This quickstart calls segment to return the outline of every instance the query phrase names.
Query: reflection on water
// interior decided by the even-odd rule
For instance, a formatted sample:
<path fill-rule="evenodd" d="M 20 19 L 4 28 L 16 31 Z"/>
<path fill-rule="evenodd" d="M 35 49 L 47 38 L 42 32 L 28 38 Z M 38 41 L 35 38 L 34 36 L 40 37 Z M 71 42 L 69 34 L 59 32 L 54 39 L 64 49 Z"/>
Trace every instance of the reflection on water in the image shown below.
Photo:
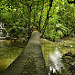
<path fill-rule="evenodd" d="M 49 70 L 52 71 L 53 71 L 53 73 L 57 72 L 57 71 L 61 73 L 61 68 L 64 68 L 64 64 L 63 64 L 61 59 L 62 57 L 61 53 L 59 51 L 57 46 L 52 54 L 52 52 L 49 52 L 49 59 L 52 63 L 51 65 L 50 63 Z"/>
<path fill-rule="evenodd" d="M 73 68 L 75 64 L 73 63 L 75 63 L 75 59 L 69 56 L 66 57 L 66 63 L 63 58 L 62 60 L 62 55 L 66 53 L 71 52 L 75 57 L 75 38 L 69 38 L 71 37 L 67 38 L 66 38 L 57 43 L 56 42 L 52 42 L 45 39 L 41 39 L 41 46 L 45 60 L 47 69 L 48 69 L 48 75 L 74 75 L 74 72 L 71 71 L 73 71 L 72 68 Z M 70 64 L 72 65 L 69 65 Z"/>
<path fill-rule="evenodd" d="M 10 65 L 20 54 L 25 47 L 26 44 L 23 43 L 23 40 L 15 41 L 17 42 L 12 41 L 12 42 L 9 40 L 0 40 L 0 71 L 4 70 L 4 69 Z M 27 43 L 27 42 L 26 41 L 26 43 Z"/>

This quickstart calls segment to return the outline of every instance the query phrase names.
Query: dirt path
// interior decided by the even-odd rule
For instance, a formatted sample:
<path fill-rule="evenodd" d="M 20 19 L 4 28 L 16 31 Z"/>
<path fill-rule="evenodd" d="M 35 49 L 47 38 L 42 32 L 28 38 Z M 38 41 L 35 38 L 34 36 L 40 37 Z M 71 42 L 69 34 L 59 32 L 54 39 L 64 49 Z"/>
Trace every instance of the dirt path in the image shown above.
<path fill-rule="evenodd" d="M 45 68 L 45 63 L 42 52 L 40 42 L 40 33 L 36 31 L 35 30 L 32 34 L 30 39 L 26 47 L 20 55 L 7 69 L 1 73 L 0 74 L 1 75 L 47 75 L 46 66 Z"/>

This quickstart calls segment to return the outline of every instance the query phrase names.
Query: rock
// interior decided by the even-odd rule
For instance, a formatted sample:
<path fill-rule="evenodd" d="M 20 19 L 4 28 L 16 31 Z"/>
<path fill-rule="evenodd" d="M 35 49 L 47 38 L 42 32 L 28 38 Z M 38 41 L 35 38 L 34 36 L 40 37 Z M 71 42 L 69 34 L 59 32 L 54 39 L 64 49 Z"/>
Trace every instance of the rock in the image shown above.
<path fill-rule="evenodd" d="M 75 73 L 75 66 L 68 63 L 69 65 L 69 69 L 68 69 L 71 73 Z"/>
<path fill-rule="evenodd" d="M 63 57 L 68 56 L 72 56 L 72 54 L 73 53 L 69 52 L 65 54 L 64 53 Z"/>
<path fill-rule="evenodd" d="M 9 35 L 8 37 L 4 38 L 7 40 L 10 40 L 11 39 Z"/>

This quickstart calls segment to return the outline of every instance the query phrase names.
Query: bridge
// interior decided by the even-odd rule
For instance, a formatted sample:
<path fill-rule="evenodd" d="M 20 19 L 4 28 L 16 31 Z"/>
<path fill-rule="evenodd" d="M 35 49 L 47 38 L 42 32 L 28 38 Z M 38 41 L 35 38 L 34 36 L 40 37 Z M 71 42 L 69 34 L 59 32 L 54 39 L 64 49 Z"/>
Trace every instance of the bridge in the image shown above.
<path fill-rule="evenodd" d="M 16 60 L 11 64 L 2 72 L 1 71 L 0 75 L 48 75 L 47 72 L 45 64 L 45 62 L 42 52 L 40 42 L 40 33 L 37 31 L 33 31 L 30 39 L 26 47 L 25 48 Z"/>

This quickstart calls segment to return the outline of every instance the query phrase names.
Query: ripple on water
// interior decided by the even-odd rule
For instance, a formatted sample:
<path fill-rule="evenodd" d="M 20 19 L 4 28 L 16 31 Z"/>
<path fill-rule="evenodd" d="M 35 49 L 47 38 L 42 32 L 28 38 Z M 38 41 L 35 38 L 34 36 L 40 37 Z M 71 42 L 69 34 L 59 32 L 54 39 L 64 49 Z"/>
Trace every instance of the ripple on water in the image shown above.
<path fill-rule="evenodd" d="M 48 71 L 48 75 L 67 75 L 71 74 L 72 72 L 69 71 L 69 65 L 64 61 L 66 60 L 61 59 L 63 54 L 68 53 L 70 50 L 74 56 L 75 54 L 75 38 L 65 38 L 67 39 L 63 39 L 59 42 L 58 43 L 54 42 L 49 42 L 51 41 L 48 42 L 44 40 L 42 41 L 41 39 L 42 43 L 41 42 L 42 45 L 41 46 L 45 60 L 46 64 L 47 67 L 49 72 Z M 70 61 L 69 63 L 74 65 L 74 62 L 71 63 Z M 53 71 L 53 74 L 52 73 Z"/>
<path fill-rule="evenodd" d="M 63 65 L 61 57 L 62 57 L 62 56 L 58 49 L 58 48 L 57 46 L 54 52 L 55 53 L 49 53 L 49 60 L 51 60 L 53 64 L 54 65 L 50 65 L 49 67 L 51 72 L 53 69 L 53 73 L 55 73 L 57 71 L 61 73 L 61 67 L 65 68 L 64 67 L 64 63 Z"/>

